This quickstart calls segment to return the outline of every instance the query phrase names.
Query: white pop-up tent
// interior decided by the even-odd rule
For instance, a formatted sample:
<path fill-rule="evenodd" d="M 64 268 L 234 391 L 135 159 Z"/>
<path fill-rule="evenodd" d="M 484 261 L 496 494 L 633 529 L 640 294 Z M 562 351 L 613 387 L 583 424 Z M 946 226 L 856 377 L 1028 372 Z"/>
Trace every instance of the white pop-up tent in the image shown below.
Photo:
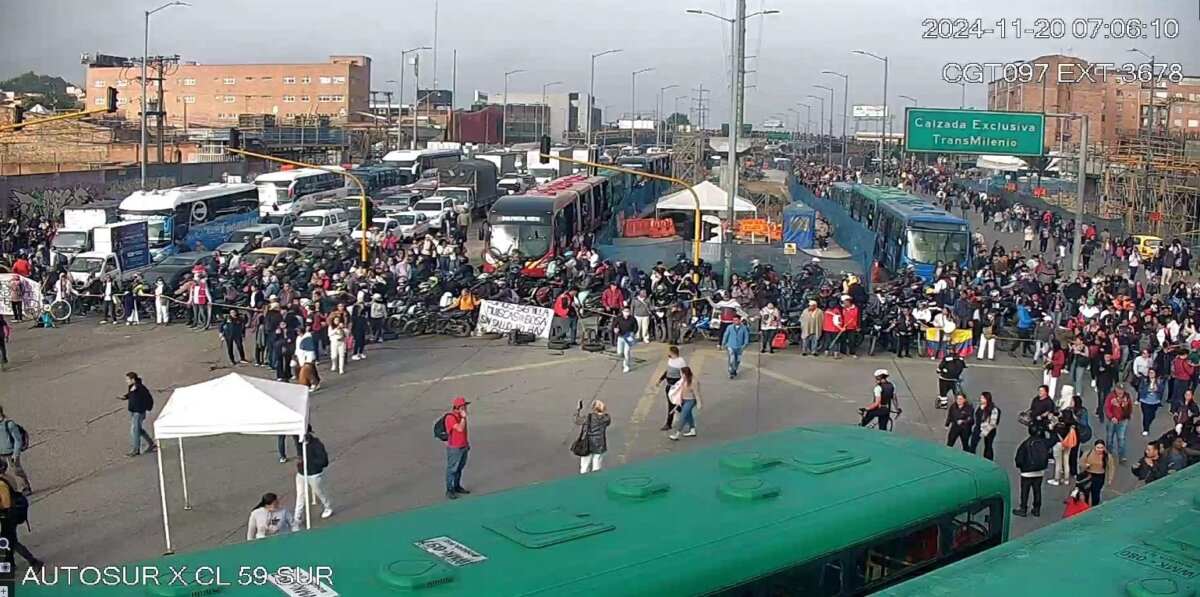
<path fill-rule="evenodd" d="M 715 184 L 709 181 L 704 181 L 690 188 L 696 193 L 695 197 L 686 189 L 668 195 L 659 200 L 655 206 L 655 210 L 661 210 L 695 211 L 697 197 L 700 203 L 700 210 L 704 212 L 723 212 L 728 210 L 728 193 Z M 741 197 L 736 197 L 734 203 L 735 212 L 756 212 L 757 208 L 754 203 Z"/>
<path fill-rule="evenodd" d="M 307 471 L 307 436 L 309 405 L 308 389 L 301 385 L 259 379 L 232 373 L 223 377 L 176 389 L 153 424 L 155 440 L 157 445 L 158 471 L 167 554 L 172 552 L 162 456 L 164 439 L 178 439 L 185 510 L 190 510 L 183 442 L 184 438 L 234 433 L 256 435 L 294 435 L 304 438 L 302 445 L 302 461 Z M 309 527 L 309 485 L 304 483 L 305 524 Z"/>

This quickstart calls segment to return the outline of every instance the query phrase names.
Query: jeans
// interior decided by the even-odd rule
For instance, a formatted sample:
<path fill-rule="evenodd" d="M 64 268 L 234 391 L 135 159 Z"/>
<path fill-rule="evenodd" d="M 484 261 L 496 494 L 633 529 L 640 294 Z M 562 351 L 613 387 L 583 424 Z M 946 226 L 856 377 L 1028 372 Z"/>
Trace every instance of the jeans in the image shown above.
<path fill-rule="evenodd" d="M 201 327 L 208 329 L 210 324 L 209 317 L 208 305 L 196 304 L 192 304 L 193 318 L 194 327 Z"/>
<path fill-rule="evenodd" d="M 683 433 L 689 430 L 695 430 L 694 409 L 696 402 L 695 400 L 683 400 L 681 406 L 681 410 L 679 426 L 679 432 Z"/>
<path fill-rule="evenodd" d="M 447 446 L 446 451 L 447 455 L 446 478 L 446 492 L 452 493 L 461 488 L 461 483 L 462 473 L 468 460 L 469 446 L 465 447 L 451 447 Z"/>
<path fill-rule="evenodd" d="M 981 440 L 984 445 L 982 456 L 988 460 L 994 460 L 994 453 L 993 444 L 997 431 L 994 429 L 985 436 L 973 435 L 971 439 L 971 447 L 970 452 L 977 453 L 979 444 Z"/>
<path fill-rule="evenodd" d="M 1090 505 L 1094 507 L 1100 505 L 1101 501 L 1101 493 L 1106 481 L 1106 474 L 1091 474 L 1089 478 L 1089 491 Z"/>
<path fill-rule="evenodd" d="M 636 344 L 636 339 L 631 335 L 628 336 L 622 335 L 617 337 L 617 354 L 622 357 L 623 368 L 626 372 L 631 368 L 632 360 L 632 349 Z"/>
<path fill-rule="evenodd" d="M 245 361 L 245 351 L 242 338 L 226 338 L 225 342 L 227 351 L 227 354 L 231 364 L 235 365 L 241 361 Z M 237 359 L 235 359 L 235 349 L 236 347 Z"/>
<path fill-rule="evenodd" d="M 728 365 L 730 376 L 736 376 L 741 363 L 743 350 L 739 349 L 727 348 L 728 360 Z"/>
<path fill-rule="evenodd" d="M 370 318 L 370 325 L 374 343 L 382 343 L 384 340 L 384 324 L 385 320 L 382 318 Z"/>
<path fill-rule="evenodd" d="M 130 412 L 131 425 L 130 429 L 131 435 L 131 454 L 141 454 L 141 440 L 144 438 L 150 448 L 154 448 L 154 440 L 142 427 L 146 417 L 146 413 L 142 412 Z"/>
<path fill-rule="evenodd" d="M 773 354 L 775 350 L 773 345 L 773 341 L 778 331 L 777 329 L 760 329 L 760 350 L 764 352 L 769 350 Z"/>
<path fill-rule="evenodd" d="M 1161 404 L 1148 404 L 1143 402 L 1139 404 L 1142 414 L 1142 422 L 1143 432 L 1149 432 L 1152 423 Z"/>
<path fill-rule="evenodd" d="M 325 510 L 333 510 L 333 504 L 324 483 L 324 477 L 323 473 L 308 476 L 296 474 L 296 498 L 294 516 L 295 523 L 298 528 L 303 528 L 305 517 L 305 503 L 304 486 L 306 479 L 311 494 L 317 498 Z"/>
<path fill-rule="evenodd" d="M 802 337 L 802 350 L 804 355 L 814 354 L 814 355 L 818 353 L 820 342 L 820 332 Z"/>
<path fill-rule="evenodd" d="M 277 448 L 278 454 L 281 460 L 285 460 L 287 458 L 286 451 L 286 438 L 289 436 L 283 435 L 277 435 Z M 302 448 L 299 436 L 292 436 L 293 441 L 296 449 L 297 456 L 302 456 Z"/>
<path fill-rule="evenodd" d="M 1106 426 L 1106 442 L 1110 452 L 1117 455 L 1119 459 L 1124 460 L 1126 457 L 1126 434 L 1128 423 L 1127 419 L 1116 423 L 1108 422 Z"/>
<path fill-rule="evenodd" d="M 569 341 L 572 345 L 577 343 L 578 327 L 579 320 L 575 317 L 568 317 L 566 320 L 569 332 Z"/>

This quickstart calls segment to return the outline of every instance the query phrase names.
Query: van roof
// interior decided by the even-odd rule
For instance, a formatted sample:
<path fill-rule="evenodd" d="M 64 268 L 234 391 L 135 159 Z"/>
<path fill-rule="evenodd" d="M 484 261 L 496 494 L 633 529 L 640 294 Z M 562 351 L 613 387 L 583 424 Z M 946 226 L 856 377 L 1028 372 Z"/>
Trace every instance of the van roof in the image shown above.
<path fill-rule="evenodd" d="M 308 216 L 324 216 L 334 214 L 340 212 L 345 213 L 347 210 L 340 208 L 329 208 L 323 209 L 312 210 L 301 213 L 301 217 Z"/>

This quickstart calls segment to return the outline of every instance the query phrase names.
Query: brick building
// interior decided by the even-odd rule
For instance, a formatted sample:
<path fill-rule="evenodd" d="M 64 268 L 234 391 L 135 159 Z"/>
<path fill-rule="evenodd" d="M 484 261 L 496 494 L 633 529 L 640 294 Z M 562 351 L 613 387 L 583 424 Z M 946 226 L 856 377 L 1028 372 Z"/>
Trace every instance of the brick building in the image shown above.
<path fill-rule="evenodd" d="M 284 120 L 291 116 L 307 114 L 328 116 L 336 122 L 363 121 L 360 112 L 369 112 L 371 60 L 368 56 L 330 56 L 328 63 L 298 64 L 203 64 L 188 61 L 166 68 L 163 84 L 166 121 L 169 125 L 236 126 L 238 114 L 272 114 Z M 121 114 L 131 120 L 140 118 L 140 66 L 88 66 L 87 71 L 88 107 L 104 105 L 103 89 L 110 86 L 118 89 Z M 155 74 L 150 72 L 148 92 L 152 104 L 157 94 Z"/>
<path fill-rule="evenodd" d="M 1089 116 L 1089 142 L 1111 144 L 1121 137 L 1134 136 L 1147 129 L 1159 133 L 1200 135 L 1200 77 L 1185 77 L 1181 83 L 1156 81 L 1152 90 L 1150 83 L 1125 82 L 1121 73 L 1112 72 L 1079 58 L 1062 55 L 1047 55 L 1025 62 L 1031 66 L 1017 75 L 1010 71 L 1007 78 L 998 74 L 998 79 L 988 83 L 988 110 L 1059 113 L 1082 113 Z M 1046 127 L 1046 148 L 1056 150 L 1078 142 L 1079 121 L 1049 118 Z"/>

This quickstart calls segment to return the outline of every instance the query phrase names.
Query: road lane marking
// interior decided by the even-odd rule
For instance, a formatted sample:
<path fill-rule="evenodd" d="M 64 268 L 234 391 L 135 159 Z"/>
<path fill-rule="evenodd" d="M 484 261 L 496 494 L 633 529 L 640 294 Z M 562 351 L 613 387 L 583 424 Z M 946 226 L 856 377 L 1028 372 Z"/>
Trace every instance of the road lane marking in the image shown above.
<path fill-rule="evenodd" d="M 630 449 L 636 442 L 640 433 L 640 428 L 650 414 L 659 393 L 658 380 L 664 374 L 669 357 L 665 353 L 655 367 L 638 401 L 630 418 L 630 423 L 623 448 L 618 455 L 618 460 L 622 463 L 627 462 L 628 453 Z"/>
<path fill-rule="evenodd" d="M 806 382 L 760 367 L 758 367 L 751 363 L 743 363 L 743 366 L 752 369 L 756 369 L 760 374 L 777 380 L 807 391 L 832 397 L 848 404 L 855 404 L 854 400 L 839 393 L 833 392 Z"/>
<path fill-rule="evenodd" d="M 428 385 L 445 381 L 452 381 L 481 376 L 520 372 L 553 366 L 579 362 L 601 360 L 600 358 L 593 356 L 585 356 L 566 359 L 558 359 L 509 367 L 446 376 L 422 380 L 399 383 L 392 387 L 406 387 Z"/>

